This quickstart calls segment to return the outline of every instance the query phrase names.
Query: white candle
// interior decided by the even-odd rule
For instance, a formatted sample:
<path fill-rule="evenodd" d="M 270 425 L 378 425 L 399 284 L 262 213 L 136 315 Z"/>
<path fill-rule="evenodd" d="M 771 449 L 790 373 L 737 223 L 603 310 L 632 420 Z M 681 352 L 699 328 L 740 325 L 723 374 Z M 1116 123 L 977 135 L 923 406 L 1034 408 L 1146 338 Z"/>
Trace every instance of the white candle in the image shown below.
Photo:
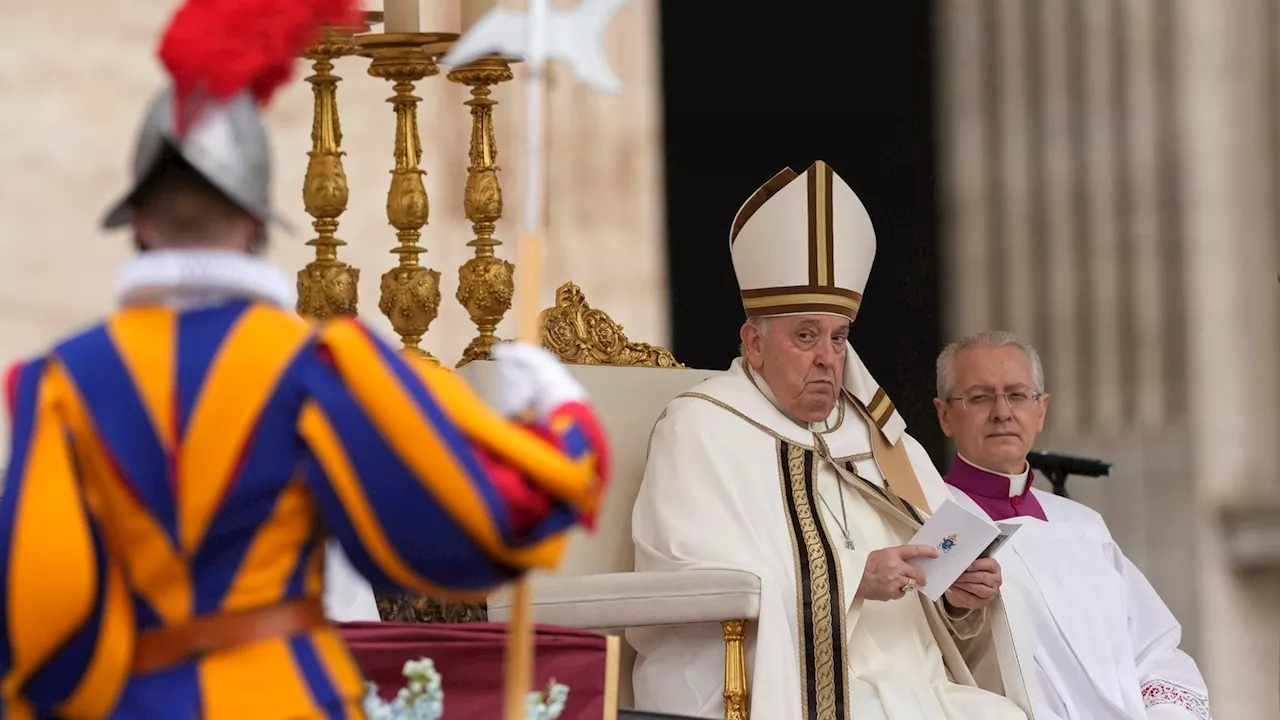
<path fill-rule="evenodd" d="M 498 6 L 498 0 L 460 0 L 461 14 L 461 32 L 465 33 L 488 12 Z"/>
<path fill-rule="evenodd" d="M 419 13 L 419 0 L 384 0 L 384 28 L 386 33 L 418 33 L 421 29 Z"/>

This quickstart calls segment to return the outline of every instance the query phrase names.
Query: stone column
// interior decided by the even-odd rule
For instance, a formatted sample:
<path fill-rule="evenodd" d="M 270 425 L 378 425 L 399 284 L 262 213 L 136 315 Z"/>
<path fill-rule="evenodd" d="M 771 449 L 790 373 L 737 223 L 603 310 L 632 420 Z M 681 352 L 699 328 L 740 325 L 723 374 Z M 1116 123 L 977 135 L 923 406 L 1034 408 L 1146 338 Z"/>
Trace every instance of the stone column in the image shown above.
<path fill-rule="evenodd" d="M 1196 0 L 952 0 L 938 4 L 940 105 L 948 338 L 979 329 L 1008 328 L 1041 347 L 1053 403 L 1041 448 L 1105 458 L 1115 464 L 1111 479 L 1071 481 L 1071 496 L 1101 511 L 1126 554 L 1143 570 L 1184 625 L 1183 647 L 1196 656 L 1209 681 L 1217 717 L 1278 717 L 1275 682 L 1280 673 L 1280 514 L 1267 510 L 1267 498 L 1280 495 L 1274 447 L 1280 427 L 1280 289 L 1275 282 L 1280 221 L 1280 0 L 1219 3 Z"/>
<path fill-rule="evenodd" d="M 1277 166 L 1277 42 L 1280 37 L 1276 0 L 1251 0 L 1233 3 L 1203 3 L 1183 0 L 1176 15 L 1175 39 L 1186 52 L 1179 73 L 1185 171 L 1182 175 L 1186 220 L 1184 278 L 1193 295 L 1187 306 L 1187 392 L 1196 498 L 1204 512 L 1191 523 L 1202 551 L 1195 578 L 1204 615 L 1201 644 L 1215 692 L 1216 711 L 1224 717 L 1278 717 L 1276 684 L 1280 671 L 1276 636 L 1280 626 L 1280 544 L 1265 545 L 1240 534 L 1259 519 L 1274 529 L 1280 522 L 1275 444 L 1280 429 L 1277 348 L 1280 343 L 1280 297 L 1275 282 L 1277 235 L 1276 210 Z"/>

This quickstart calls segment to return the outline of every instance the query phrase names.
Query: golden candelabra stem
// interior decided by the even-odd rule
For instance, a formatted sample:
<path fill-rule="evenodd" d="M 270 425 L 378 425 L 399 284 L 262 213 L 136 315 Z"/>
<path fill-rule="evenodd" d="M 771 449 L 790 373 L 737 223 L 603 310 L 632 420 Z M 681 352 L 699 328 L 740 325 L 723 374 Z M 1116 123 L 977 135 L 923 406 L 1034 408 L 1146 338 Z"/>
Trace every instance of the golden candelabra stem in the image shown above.
<path fill-rule="evenodd" d="M 379 306 L 401 338 L 405 351 L 419 355 L 435 364 L 439 362 L 419 347 L 422 337 L 437 316 L 440 302 L 439 271 L 421 266 L 417 257 L 426 250 L 418 244 L 422 228 L 428 221 L 429 207 L 421 167 L 421 149 L 416 110 L 421 99 L 413 95 L 415 82 L 439 73 L 434 57 L 425 50 L 426 45 L 455 39 L 456 35 L 436 33 L 384 33 L 356 37 L 359 55 L 373 59 L 368 74 L 393 82 L 394 96 L 387 100 L 393 105 L 396 118 L 394 153 L 395 162 L 387 202 L 387 216 L 390 224 L 396 228 L 399 245 L 392 251 L 399 256 L 399 265 L 382 275 Z"/>
<path fill-rule="evenodd" d="M 448 80 L 470 86 L 472 98 L 464 103 L 471 108 L 472 124 L 470 140 L 468 173 L 464 193 L 464 213 L 472 223 L 475 236 L 467 245 L 474 248 L 474 256 L 459 268 L 459 285 L 455 297 L 466 309 L 479 332 L 464 351 L 459 366 L 474 360 L 489 359 L 492 345 L 497 342 L 496 327 L 511 306 L 514 288 L 512 264 L 495 256 L 495 248 L 502 243 L 493 237 L 496 223 L 502 217 L 503 201 L 496 161 L 498 152 L 493 123 L 493 107 L 497 103 L 490 98 L 492 86 L 513 79 L 513 74 L 506 60 L 494 57 L 483 59 L 448 73 Z"/>
<path fill-rule="evenodd" d="M 296 312 L 304 317 L 323 319 L 340 314 L 356 314 L 357 308 L 359 270 L 337 259 L 337 249 L 347 243 L 335 236 L 339 223 L 338 219 L 348 207 L 349 187 L 343 167 L 341 145 L 342 136 L 337 103 L 337 83 L 342 79 L 333 74 L 333 60 L 355 53 L 352 31 L 329 29 L 320 40 L 306 51 L 305 57 L 313 61 L 314 75 L 306 79 L 313 85 L 314 101 L 312 143 L 303 189 L 304 208 L 314 219 L 312 224 L 318 235 L 306 244 L 315 248 L 315 259 L 298 272 Z"/>

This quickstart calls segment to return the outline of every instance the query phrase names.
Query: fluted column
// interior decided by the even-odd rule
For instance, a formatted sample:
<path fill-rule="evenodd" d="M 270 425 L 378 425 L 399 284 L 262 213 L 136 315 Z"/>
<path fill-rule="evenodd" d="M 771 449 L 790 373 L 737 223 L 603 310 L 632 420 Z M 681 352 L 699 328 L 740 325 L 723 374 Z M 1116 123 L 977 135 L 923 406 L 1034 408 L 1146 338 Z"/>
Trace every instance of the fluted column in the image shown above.
<path fill-rule="evenodd" d="M 1078 0 L 1070 11 L 1079 13 L 1082 71 L 1082 99 L 1084 111 L 1084 143 L 1081 151 L 1084 164 L 1086 223 L 1082 237 L 1087 282 L 1079 289 L 1088 300 L 1080 305 L 1087 318 L 1085 334 L 1081 339 L 1086 351 L 1086 414 L 1090 426 L 1102 435 L 1117 432 L 1125 421 L 1121 415 L 1122 397 L 1129 390 L 1121 385 L 1119 354 L 1125 349 L 1119 330 L 1130 309 L 1120 294 L 1119 277 L 1123 257 L 1118 236 L 1120 204 L 1126 193 L 1117 162 L 1118 144 L 1124 137 L 1116 86 L 1119 73 L 1116 38 L 1118 27 L 1111 10 L 1121 5 L 1110 0 Z"/>
<path fill-rule="evenodd" d="M 1221 717 L 1280 717 L 1275 688 L 1280 669 L 1273 632 L 1261 631 L 1280 624 L 1280 582 L 1274 568 L 1265 576 L 1238 574 L 1240 557 L 1234 550 L 1239 518 L 1272 505 L 1271 524 L 1280 523 L 1274 504 L 1280 491 L 1273 448 L 1280 425 L 1276 378 L 1280 299 L 1273 278 L 1277 263 L 1275 207 L 1277 170 L 1275 67 L 1278 32 L 1275 0 L 1245 0 L 1235 3 L 1179 2 L 1176 29 L 1177 42 L 1195 53 L 1181 77 L 1183 126 L 1182 144 L 1185 149 L 1184 199 L 1187 221 L 1185 277 L 1196 297 L 1188 306 L 1188 400 L 1195 427 L 1192 439 L 1195 494 L 1204 508 L 1227 512 L 1211 514 L 1196 525 L 1202 558 L 1197 575 L 1200 603 L 1215 621 L 1203 636 L 1204 655 L 1218 697 L 1216 711 Z M 1269 707 L 1258 706 L 1256 698 L 1268 698 Z"/>
<path fill-rule="evenodd" d="M 1036 19 L 1027 28 L 1040 52 L 1031 54 L 1038 75 L 1032 80 L 1039 90 L 1031 101 L 1039 107 L 1040 147 L 1044 219 L 1043 263 L 1038 268 L 1046 308 L 1042 327 L 1032 336 L 1044 346 L 1043 361 L 1053 372 L 1053 420 L 1050 429 L 1078 429 L 1088 395 L 1084 392 L 1080 341 L 1084 326 L 1081 309 L 1084 282 L 1078 259 L 1078 238 L 1083 231 L 1080 214 L 1083 165 L 1074 149 L 1080 144 L 1081 126 L 1079 110 L 1077 52 L 1071 31 L 1078 26 L 1070 24 L 1067 3 L 1029 3 L 1029 10 Z"/>
<path fill-rule="evenodd" d="M 1174 315 L 1162 293 L 1164 266 L 1161 246 L 1176 244 L 1177 236 L 1169 233 L 1179 224 L 1163 212 L 1161 201 L 1161 154 L 1170 151 L 1162 146 L 1159 70 L 1160 44 L 1156 0 L 1139 0 L 1117 4 L 1116 20 L 1121 48 L 1118 100 L 1127 123 L 1123 126 L 1117 154 L 1119 180 L 1124 191 L 1122 237 L 1126 239 L 1128 263 L 1120 280 L 1123 293 L 1132 308 L 1132 315 L 1121 331 L 1129 351 L 1120 361 L 1125 364 L 1125 381 L 1133 386 L 1124 410 L 1139 428 L 1158 429 L 1174 406 L 1166 401 L 1169 392 L 1162 381 L 1166 370 L 1163 359 L 1174 349 L 1168 342 L 1165 317 Z"/>
<path fill-rule="evenodd" d="M 970 288 L 989 287 L 995 279 L 989 259 L 988 177 L 991 173 L 985 151 L 985 128 L 982 118 L 988 108 L 984 100 L 987 82 L 982 65 L 986 35 L 982 17 L 971 4 L 937 3 L 940 21 L 937 25 L 937 43 L 940 49 L 939 71 L 947 80 L 940 85 L 942 116 L 947 119 L 939 130 L 940 150 L 939 159 L 947 190 L 942 196 L 941 226 L 945 235 L 957 240 L 943 244 L 942 254 L 947 271 L 940 278 L 948 299 L 943 305 L 946 326 L 953 332 L 966 332 L 984 328 L 994 323 L 992 298 L 987 292 L 973 292 Z M 963 63 L 951 63 L 948 58 L 965 58 Z"/>
<path fill-rule="evenodd" d="M 993 233 L 990 260 L 996 275 L 992 290 L 997 299 L 995 310 L 996 325 L 1024 334 L 1035 331 L 1037 310 L 1040 304 L 1036 288 L 1037 264 L 1033 257 L 1041 242 L 1035 232 L 1039 184 L 1032 168 L 1035 157 L 1032 142 L 1035 129 L 1030 94 L 1036 89 L 1030 83 L 1032 67 L 1026 63 L 1006 62 L 991 63 L 996 58 L 1023 58 L 1029 56 L 1029 44 L 1034 40 L 1024 31 L 1030 14 L 1025 0 L 995 0 L 985 22 L 994 46 L 994 57 L 987 60 L 994 111 L 988 137 L 998 142 L 988 147 L 1000 149 L 991 155 L 994 168 L 992 193 L 1000 200 L 990 205 L 998 209 L 993 218 L 997 231 Z"/>

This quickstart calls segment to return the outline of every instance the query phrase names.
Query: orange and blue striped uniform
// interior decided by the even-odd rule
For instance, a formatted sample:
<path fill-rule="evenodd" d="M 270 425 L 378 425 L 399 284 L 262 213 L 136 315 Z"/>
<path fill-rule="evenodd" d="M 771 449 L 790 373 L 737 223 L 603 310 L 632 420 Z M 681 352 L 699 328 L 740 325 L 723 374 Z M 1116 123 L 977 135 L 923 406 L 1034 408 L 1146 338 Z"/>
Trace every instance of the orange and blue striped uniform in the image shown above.
<path fill-rule="evenodd" d="M 404 359 L 350 318 L 311 326 L 273 305 L 245 301 L 187 310 L 156 306 L 128 307 L 15 371 L 11 388 L 12 448 L 0 506 L 0 714 L 7 718 L 265 718 L 361 717 L 362 676 L 337 634 L 329 627 L 213 652 L 149 674 L 130 670 L 138 636 L 200 618 L 299 599 L 320 598 L 324 539 L 331 534 L 375 587 L 472 600 L 531 569 L 556 565 L 569 529 L 593 515 L 605 477 L 605 441 L 589 407 L 572 402 L 553 412 L 544 429 L 517 425 L 491 412 L 453 372 Z"/>

